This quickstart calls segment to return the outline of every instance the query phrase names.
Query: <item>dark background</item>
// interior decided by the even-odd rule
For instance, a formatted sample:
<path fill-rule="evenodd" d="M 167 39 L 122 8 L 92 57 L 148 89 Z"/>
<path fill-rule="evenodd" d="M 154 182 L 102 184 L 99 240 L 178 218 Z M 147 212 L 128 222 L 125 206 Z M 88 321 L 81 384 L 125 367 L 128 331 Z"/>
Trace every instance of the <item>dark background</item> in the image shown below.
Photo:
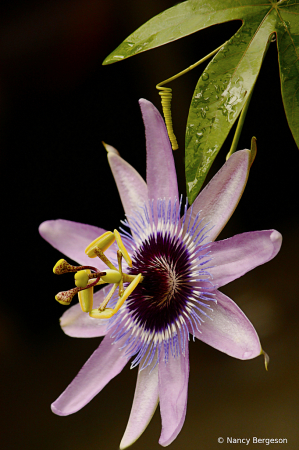
<path fill-rule="evenodd" d="M 110 66 L 101 66 L 103 59 L 133 31 L 153 16 L 176 4 L 171 0 L 139 1 L 72 0 L 24 1 L 10 0 L 0 5 L 0 146 L 2 231 L 1 236 L 2 283 L 0 311 L 1 403 L 1 449 L 61 450 L 98 449 L 117 449 L 129 416 L 137 373 L 128 367 L 80 412 L 68 417 L 56 417 L 50 410 L 50 404 L 66 387 L 99 343 L 99 339 L 75 339 L 65 336 L 59 326 L 59 318 L 65 309 L 53 299 L 57 292 L 68 288 L 64 279 L 53 276 L 52 267 L 61 255 L 40 238 L 37 227 L 43 220 L 61 218 L 100 226 L 109 230 L 118 227 L 123 211 L 101 141 L 105 141 L 118 149 L 123 157 L 145 177 L 145 138 L 137 99 L 144 96 L 161 110 L 155 85 L 197 61 L 229 38 L 242 22 L 228 23 L 199 32 L 173 43 Z M 217 437 L 252 438 L 288 438 L 288 445 L 272 445 L 276 448 L 297 449 L 299 440 L 298 413 L 298 268 L 298 185 L 299 153 L 286 122 L 281 100 L 276 45 L 271 43 L 257 83 L 239 144 L 240 149 L 249 147 L 252 135 L 258 138 L 258 151 L 245 192 L 233 218 L 222 233 L 222 238 L 246 231 L 275 228 L 283 234 L 284 240 L 281 252 L 273 261 L 255 270 L 223 289 L 246 313 L 257 329 L 264 348 L 271 357 L 269 372 L 265 371 L 261 357 L 248 361 L 235 360 L 198 341 L 190 345 L 190 375 L 188 409 L 185 424 L 172 449 L 218 449 Z M 183 155 L 185 126 L 193 90 L 202 71 L 202 67 L 172 83 L 174 128 L 181 148 L 175 154 L 178 171 L 180 191 L 185 194 Z M 159 449 L 160 417 L 158 409 L 152 421 L 133 449 Z M 212 168 L 213 173 L 224 163 L 232 138 L 231 133 Z M 262 444 L 251 445 L 246 448 L 265 448 Z M 236 444 L 233 448 L 240 449 L 245 446 Z M 231 448 L 225 442 L 221 448 Z"/>

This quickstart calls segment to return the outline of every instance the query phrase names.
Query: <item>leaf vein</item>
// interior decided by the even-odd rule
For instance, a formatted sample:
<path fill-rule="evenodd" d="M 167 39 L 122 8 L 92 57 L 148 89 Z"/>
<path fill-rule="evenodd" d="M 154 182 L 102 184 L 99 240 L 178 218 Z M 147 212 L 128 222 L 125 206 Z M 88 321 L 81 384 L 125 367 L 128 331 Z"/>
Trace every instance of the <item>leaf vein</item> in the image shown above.
<path fill-rule="evenodd" d="M 285 9 L 284 8 L 283 12 L 289 14 L 295 15 L 299 15 L 299 13 L 292 12 Z"/>

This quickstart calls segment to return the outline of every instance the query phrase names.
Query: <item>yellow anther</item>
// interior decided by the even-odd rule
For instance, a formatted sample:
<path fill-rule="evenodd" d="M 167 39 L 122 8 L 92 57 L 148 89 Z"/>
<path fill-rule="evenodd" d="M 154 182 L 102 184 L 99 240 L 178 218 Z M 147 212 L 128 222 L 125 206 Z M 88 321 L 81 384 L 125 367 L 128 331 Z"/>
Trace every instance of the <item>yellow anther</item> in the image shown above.
<path fill-rule="evenodd" d="M 132 261 L 121 239 L 119 232 L 116 230 L 114 230 L 114 235 L 117 242 L 117 244 L 125 260 L 129 266 L 130 267 L 132 267 Z"/>
<path fill-rule="evenodd" d="M 113 243 L 115 241 L 115 237 L 113 233 L 109 231 L 107 231 L 102 235 L 89 244 L 85 250 L 85 252 L 90 258 L 94 258 L 98 255 L 95 252 L 95 247 L 103 252 L 107 250 Z"/>
<path fill-rule="evenodd" d="M 123 295 L 119 299 L 114 308 L 114 314 L 118 311 L 125 301 L 137 286 L 141 280 L 142 275 L 140 274 L 138 274 L 134 280 L 129 284 L 125 290 Z"/>
<path fill-rule="evenodd" d="M 75 285 L 78 287 L 84 288 L 86 287 L 89 280 L 89 276 L 90 270 L 81 270 L 76 273 L 74 277 L 75 279 Z"/>
<path fill-rule="evenodd" d="M 60 259 L 55 265 L 53 269 L 54 274 L 62 274 L 70 272 L 75 272 L 79 269 L 78 268 L 69 264 L 66 260 L 62 259 Z"/>
<path fill-rule="evenodd" d="M 114 314 L 114 309 L 108 308 L 103 311 L 99 311 L 99 309 L 95 309 L 91 310 L 89 314 L 92 318 L 101 319 L 107 319 L 113 316 Z"/>
<path fill-rule="evenodd" d="M 93 287 L 86 289 L 78 292 L 78 296 L 81 308 L 83 312 L 89 312 L 92 310 L 93 304 Z"/>
<path fill-rule="evenodd" d="M 110 308 L 106 308 L 102 312 L 100 308 L 91 310 L 89 314 L 91 317 L 99 319 L 106 319 L 111 318 L 114 314 L 118 312 L 120 308 L 128 297 L 133 291 L 137 286 L 141 280 L 142 277 L 141 274 L 138 274 L 126 289 L 123 294 L 119 299 L 114 308 L 114 309 Z M 109 301 L 110 299 L 112 295 L 110 295 Z"/>
<path fill-rule="evenodd" d="M 121 280 L 121 275 L 119 271 L 108 269 L 109 270 L 105 270 L 106 274 L 107 275 L 101 276 L 101 280 L 108 283 L 119 283 Z"/>

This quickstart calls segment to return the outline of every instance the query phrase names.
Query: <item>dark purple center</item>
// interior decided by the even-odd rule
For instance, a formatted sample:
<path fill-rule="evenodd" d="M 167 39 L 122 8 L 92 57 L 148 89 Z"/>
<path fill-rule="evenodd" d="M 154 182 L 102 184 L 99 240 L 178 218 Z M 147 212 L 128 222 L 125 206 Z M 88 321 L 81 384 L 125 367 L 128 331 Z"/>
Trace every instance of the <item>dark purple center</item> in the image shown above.
<path fill-rule="evenodd" d="M 129 273 L 136 275 L 140 272 L 144 278 L 127 300 L 127 306 L 130 311 L 132 316 L 141 326 L 144 325 L 147 331 L 161 331 L 165 329 L 170 325 L 181 315 L 185 308 L 188 297 L 192 294 L 192 287 L 189 283 L 191 275 L 190 258 L 188 250 L 183 242 L 175 237 L 158 233 L 156 238 L 153 236 L 149 237 L 148 241 L 144 242 L 133 259 L 133 265 Z"/>

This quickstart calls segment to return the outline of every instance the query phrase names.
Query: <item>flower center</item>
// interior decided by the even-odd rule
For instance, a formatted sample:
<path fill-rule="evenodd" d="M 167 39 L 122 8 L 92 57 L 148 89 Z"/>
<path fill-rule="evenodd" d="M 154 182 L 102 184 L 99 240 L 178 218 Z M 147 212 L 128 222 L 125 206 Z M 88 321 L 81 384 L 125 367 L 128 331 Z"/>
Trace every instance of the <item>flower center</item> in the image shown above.
<path fill-rule="evenodd" d="M 151 365 L 156 355 L 155 365 L 162 357 L 166 364 L 170 356 L 177 357 L 181 354 L 185 354 L 186 343 L 190 332 L 195 337 L 195 330 L 200 331 L 200 326 L 211 309 L 210 302 L 214 300 L 213 286 L 207 265 L 211 259 L 208 242 L 204 243 L 208 231 L 205 226 L 201 226 L 200 213 L 192 218 L 192 205 L 190 213 L 187 213 L 187 202 L 184 208 L 183 216 L 180 220 L 181 202 L 162 199 L 158 199 L 156 206 L 153 202 L 142 207 L 126 220 L 122 222 L 131 233 L 121 227 L 122 236 L 131 250 L 132 264 L 128 276 L 135 277 L 142 274 L 142 282 L 135 286 L 121 309 L 109 321 L 108 328 L 115 343 L 126 336 L 124 345 L 126 357 L 134 357 L 130 368 L 140 365 L 140 370 Z M 111 297 L 111 306 L 119 304 L 117 298 Z"/>
<path fill-rule="evenodd" d="M 191 273 L 189 252 L 182 240 L 168 234 L 157 233 L 157 236 L 152 235 L 145 241 L 141 245 L 133 257 L 130 274 L 134 275 L 141 272 L 144 278 L 142 283 L 138 285 L 127 301 L 127 306 L 133 316 L 138 321 L 140 325 L 144 325 L 145 329 L 157 332 L 163 330 L 170 324 L 175 322 L 185 310 L 186 300 L 192 293 L 193 289 L 190 280 Z"/>

